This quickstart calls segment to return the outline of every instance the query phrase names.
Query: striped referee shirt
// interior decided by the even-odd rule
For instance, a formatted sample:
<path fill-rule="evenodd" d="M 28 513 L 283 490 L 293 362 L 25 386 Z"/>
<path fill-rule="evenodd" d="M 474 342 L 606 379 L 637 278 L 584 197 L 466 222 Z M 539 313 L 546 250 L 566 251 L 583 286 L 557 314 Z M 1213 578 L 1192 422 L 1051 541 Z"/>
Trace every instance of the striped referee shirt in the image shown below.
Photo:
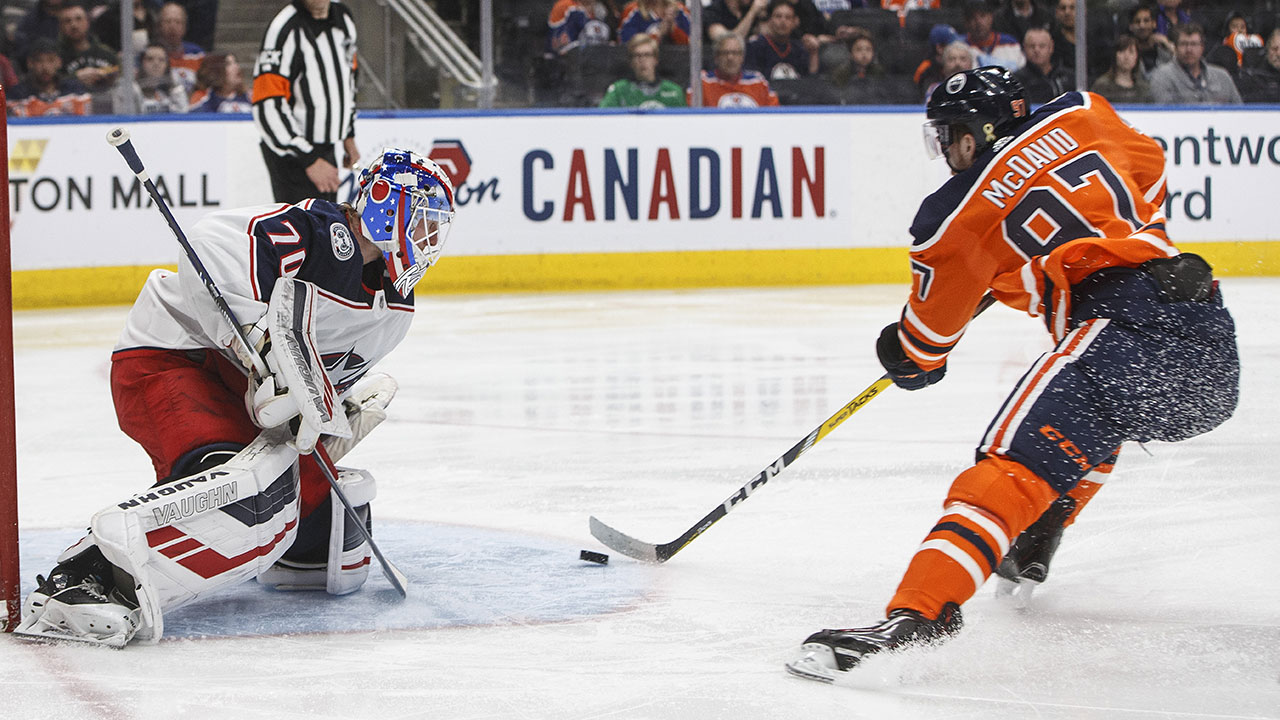
<path fill-rule="evenodd" d="M 295 0 L 277 14 L 266 30 L 261 51 L 256 61 L 253 88 L 253 116 L 264 144 L 277 155 L 297 158 L 304 167 L 321 155 L 314 149 L 318 145 L 337 144 L 354 135 L 357 62 L 356 51 L 356 28 L 350 10 L 340 2 L 331 2 L 328 17 L 322 20 L 314 19 L 301 0 Z"/>

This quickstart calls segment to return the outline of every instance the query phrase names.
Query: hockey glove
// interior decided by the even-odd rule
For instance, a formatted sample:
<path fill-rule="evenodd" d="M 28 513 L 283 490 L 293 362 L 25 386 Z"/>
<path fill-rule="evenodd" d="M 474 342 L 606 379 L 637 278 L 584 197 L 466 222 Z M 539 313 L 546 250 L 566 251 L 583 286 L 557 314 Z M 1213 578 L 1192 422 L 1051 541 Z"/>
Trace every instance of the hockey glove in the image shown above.
<path fill-rule="evenodd" d="M 946 364 L 929 371 L 924 371 L 914 362 L 907 357 L 898 336 L 898 323 L 893 323 L 883 329 L 876 343 L 876 349 L 878 358 L 892 380 L 897 386 L 910 391 L 918 390 L 940 381 L 946 375 Z"/>

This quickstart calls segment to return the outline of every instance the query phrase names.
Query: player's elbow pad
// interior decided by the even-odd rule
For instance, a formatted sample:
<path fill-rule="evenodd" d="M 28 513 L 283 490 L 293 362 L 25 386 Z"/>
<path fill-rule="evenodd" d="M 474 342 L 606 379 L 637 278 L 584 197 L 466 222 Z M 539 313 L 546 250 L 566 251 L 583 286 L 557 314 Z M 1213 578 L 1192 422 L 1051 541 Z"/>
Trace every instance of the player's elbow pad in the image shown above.
<path fill-rule="evenodd" d="M 946 364 L 929 371 L 922 370 L 914 361 L 907 357 L 898 336 L 898 323 L 892 323 L 883 329 L 876 343 L 876 348 L 878 359 L 894 383 L 905 390 L 918 390 L 940 381 L 946 375 Z"/>

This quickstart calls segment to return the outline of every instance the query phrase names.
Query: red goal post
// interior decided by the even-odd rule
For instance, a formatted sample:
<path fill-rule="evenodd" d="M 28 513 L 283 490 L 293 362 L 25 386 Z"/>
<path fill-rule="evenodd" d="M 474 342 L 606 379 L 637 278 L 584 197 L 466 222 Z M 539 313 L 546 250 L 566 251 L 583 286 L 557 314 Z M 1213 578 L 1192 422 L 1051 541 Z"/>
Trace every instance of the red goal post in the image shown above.
<path fill-rule="evenodd" d="M 13 630 L 19 620 L 20 590 L 17 502 L 16 429 L 14 389 L 13 327 L 9 189 L 7 123 L 4 113 L 0 115 L 0 189 L 0 305 L 0 584 L 0 597 L 4 605 L 4 617 L 0 619 L 0 627 L 7 632 Z M 0 86 L 0 108 L 5 107 L 5 89 Z"/>

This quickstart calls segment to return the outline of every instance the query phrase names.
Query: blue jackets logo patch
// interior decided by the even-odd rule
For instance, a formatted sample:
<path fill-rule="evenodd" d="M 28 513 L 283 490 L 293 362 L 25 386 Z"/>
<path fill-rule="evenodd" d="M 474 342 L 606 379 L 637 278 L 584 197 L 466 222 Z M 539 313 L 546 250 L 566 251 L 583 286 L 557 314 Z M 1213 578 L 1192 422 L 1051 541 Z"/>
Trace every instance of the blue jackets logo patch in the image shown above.
<path fill-rule="evenodd" d="M 354 255 L 355 249 L 355 243 L 350 231 L 344 224 L 335 222 L 330 226 L 331 238 L 334 254 L 338 260 L 343 261 L 350 259 Z"/>

